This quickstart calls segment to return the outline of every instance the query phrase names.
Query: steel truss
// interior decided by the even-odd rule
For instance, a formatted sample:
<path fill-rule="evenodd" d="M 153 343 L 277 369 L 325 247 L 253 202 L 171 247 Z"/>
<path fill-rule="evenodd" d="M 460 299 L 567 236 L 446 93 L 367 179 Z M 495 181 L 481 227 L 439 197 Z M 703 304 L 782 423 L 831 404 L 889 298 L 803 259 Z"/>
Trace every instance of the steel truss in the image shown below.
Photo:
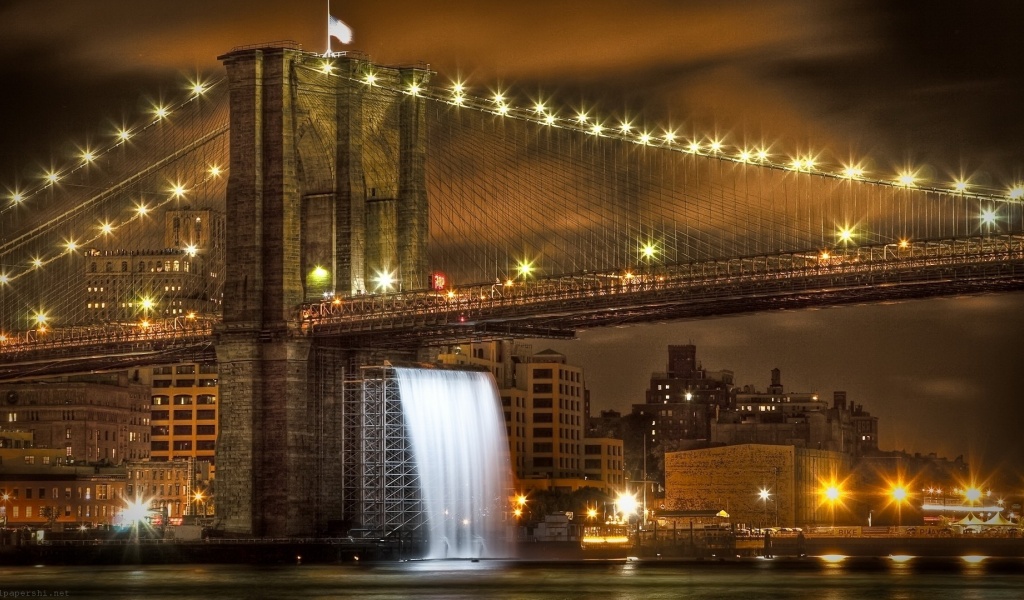
<path fill-rule="evenodd" d="M 343 386 L 342 412 L 343 442 L 343 508 L 345 517 L 368 537 L 383 538 L 400 536 L 403 540 L 413 536 L 425 523 L 418 473 L 415 466 L 411 440 L 407 433 L 399 395 L 399 385 L 394 371 L 388 367 L 363 367 L 358 378 L 346 380 Z"/>

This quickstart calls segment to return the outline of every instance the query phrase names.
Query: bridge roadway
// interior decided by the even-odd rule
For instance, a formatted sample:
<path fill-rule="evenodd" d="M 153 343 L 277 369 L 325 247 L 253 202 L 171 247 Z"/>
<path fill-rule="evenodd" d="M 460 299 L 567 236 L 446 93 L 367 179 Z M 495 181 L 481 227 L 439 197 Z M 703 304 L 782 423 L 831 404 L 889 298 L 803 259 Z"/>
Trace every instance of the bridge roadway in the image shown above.
<path fill-rule="evenodd" d="M 631 272 L 580 273 L 518 282 L 470 285 L 446 292 L 419 291 L 344 297 L 302 305 L 296 334 L 337 340 L 335 347 L 360 348 L 406 347 L 508 337 L 571 337 L 581 328 L 686 319 L 751 312 L 1024 289 L 1024 234 L 983 237 L 917 242 L 907 246 L 888 244 L 825 252 L 795 252 L 659 266 Z M 0 380 L 189 359 L 212 360 L 218 319 L 179 319 L 147 326 L 129 325 L 59 328 L 10 336 L 0 343 Z"/>

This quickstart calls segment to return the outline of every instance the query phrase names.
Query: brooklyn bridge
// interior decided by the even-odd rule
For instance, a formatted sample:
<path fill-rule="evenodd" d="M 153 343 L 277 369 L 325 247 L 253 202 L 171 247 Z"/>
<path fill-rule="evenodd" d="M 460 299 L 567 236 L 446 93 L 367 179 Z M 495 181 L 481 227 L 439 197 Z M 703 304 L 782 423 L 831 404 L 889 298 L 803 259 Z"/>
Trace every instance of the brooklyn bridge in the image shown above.
<path fill-rule="evenodd" d="M 231 528 L 250 533 L 300 533 L 311 528 L 301 505 L 318 492 L 305 471 L 313 447 L 341 443 L 302 428 L 308 413 L 338 402 L 333 390 L 347 372 L 388 359 L 421 359 L 440 345 L 461 341 L 526 337 L 566 338 L 585 328 L 784 309 L 1024 289 L 1024 188 L 983 189 L 964 181 L 922 181 L 910 173 L 870 173 L 858 164 L 832 164 L 815 155 L 780 155 L 765 147 L 736 147 L 717 140 L 557 108 L 537 98 L 525 103 L 508 91 L 485 92 L 440 79 L 427 65 L 382 66 L 357 53 L 317 55 L 286 43 L 234 49 L 222 56 L 226 77 L 196 84 L 188 95 L 153 112 L 23 189 L 15 190 L 1 210 L 0 375 L 7 380 L 193 358 L 218 360 L 223 409 L 217 461 L 224 470 L 223 501 Z M 259 465 L 282 464 L 271 474 Z"/>

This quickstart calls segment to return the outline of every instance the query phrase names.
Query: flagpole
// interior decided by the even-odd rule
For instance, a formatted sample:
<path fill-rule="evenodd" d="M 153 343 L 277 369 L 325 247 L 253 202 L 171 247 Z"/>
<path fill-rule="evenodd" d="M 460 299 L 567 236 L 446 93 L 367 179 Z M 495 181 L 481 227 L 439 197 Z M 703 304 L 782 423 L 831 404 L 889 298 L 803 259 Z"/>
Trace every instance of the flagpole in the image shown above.
<path fill-rule="evenodd" d="M 330 0 L 327 0 L 327 14 L 328 18 L 327 21 L 328 25 L 327 42 L 327 46 L 325 56 L 329 55 L 331 51 L 330 34 Z"/>

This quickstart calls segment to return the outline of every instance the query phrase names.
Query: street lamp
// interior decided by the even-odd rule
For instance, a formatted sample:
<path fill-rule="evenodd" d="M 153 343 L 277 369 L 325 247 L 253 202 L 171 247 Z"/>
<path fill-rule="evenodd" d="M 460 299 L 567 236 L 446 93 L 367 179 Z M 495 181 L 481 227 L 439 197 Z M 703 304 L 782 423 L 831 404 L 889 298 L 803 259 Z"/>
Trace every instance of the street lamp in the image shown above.
<path fill-rule="evenodd" d="M 194 508 L 194 514 L 199 515 L 198 506 L 201 505 L 205 509 L 205 505 L 203 504 L 204 496 L 201 490 L 197 490 L 194 495 L 194 499 L 195 503 Z M 203 509 L 203 513 L 205 517 L 205 511 Z"/>
<path fill-rule="evenodd" d="M 891 497 L 896 502 L 898 518 L 897 530 L 901 529 L 901 510 L 903 502 L 907 501 L 908 494 L 907 489 L 901 484 L 897 484 L 891 491 Z"/>
<path fill-rule="evenodd" d="M 831 526 L 834 530 L 835 518 L 835 503 L 841 498 L 842 492 L 840 488 L 837 484 L 831 484 L 824 489 L 824 494 L 830 506 L 831 520 Z"/>
<path fill-rule="evenodd" d="M 2 513 L 0 516 L 2 516 L 2 528 L 6 530 L 8 520 L 7 517 L 7 505 L 10 499 L 10 495 L 8 493 L 4 493 L 0 498 L 3 502 Z"/>
<path fill-rule="evenodd" d="M 768 489 L 762 487 L 759 492 L 759 496 L 763 503 L 764 507 L 764 514 L 763 523 L 762 527 L 767 527 L 768 519 L 767 506 L 767 502 L 771 495 Z"/>

